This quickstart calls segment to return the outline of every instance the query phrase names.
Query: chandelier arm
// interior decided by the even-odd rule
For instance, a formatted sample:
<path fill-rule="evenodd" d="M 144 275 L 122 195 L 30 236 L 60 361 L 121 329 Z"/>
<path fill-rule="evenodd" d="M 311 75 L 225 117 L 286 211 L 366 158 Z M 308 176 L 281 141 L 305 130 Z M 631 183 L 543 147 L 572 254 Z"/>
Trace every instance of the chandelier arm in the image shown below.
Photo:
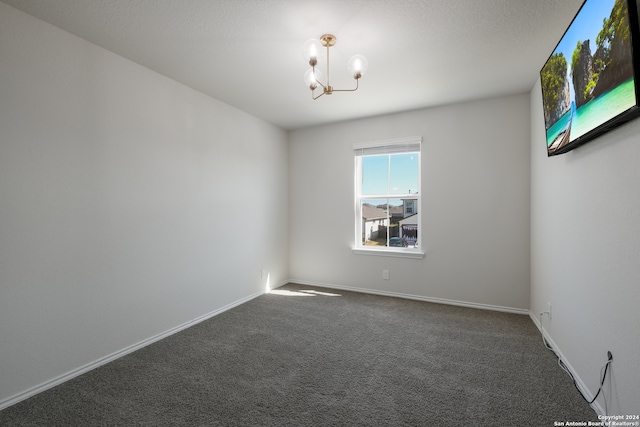
<path fill-rule="evenodd" d="M 356 79 L 356 87 L 353 89 L 333 89 L 333 92 L 349 92 L 356 91 L 358 89 L 358 85 L 359 79 Z"/>
<path fill-rule="evenodd" d="M 316 100 L 325 94 L 324 91 L 319 95 L 314 97 L 313 95 L 313 91 L 311 94 L 312 94 L 312 99 L 315 100 Z"/>
<path fill-rule="evenodd" d="M 319 81 L 316 74 L 315 70 L 315 66 L 312 67 L 313 73 L 314 78 L 316 82 L 316 83 L 320 85 L 323 89 L 327 87 Z"/>

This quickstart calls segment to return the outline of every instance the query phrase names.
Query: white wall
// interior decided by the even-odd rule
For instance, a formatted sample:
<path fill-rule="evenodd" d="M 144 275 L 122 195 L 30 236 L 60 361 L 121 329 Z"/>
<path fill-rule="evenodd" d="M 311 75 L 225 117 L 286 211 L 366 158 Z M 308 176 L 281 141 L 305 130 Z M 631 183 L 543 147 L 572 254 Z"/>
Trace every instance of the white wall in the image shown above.
<path fill-rule="evenodd" d="M 0 3 L 0 406 L 21 393 L 144 340 L 265 290 L 261 270 L 267 270 L 272 285 L 279 285 L 288 278 L 287 197 L 287 137 L 286 132 Z"/>
<path fill-rule="evenodd" d="M 540 81 L 531 91 L 531 156 L 532 160 L 531 261 L 532 278 L 531 289 L 531 312 L 537 314 L 546 310 L 547 302 L 552 303 L 552 320 L 543 318 L 542 325 L 594 396 L 599 386 L 600 370 L 607 360 L 607 350 L 613 353 L 612 382 L 607 381 L 605 393 L 609 401 L 609 414 L 640 414 L 640 123 L 638 119 L 612 131 L 568 153 L 550 158 L 546 156 Z M 597 401 L 604 410 L 604 400 L 600 397 Z"/>
<path fill-rule="evenodd" d="M 370 118 L 290 132 L 289 170 L 290 174 L 290 277 L 292 281 L 358 288 L 366 290 L 529 310 L 529 201 L 530 197 L 529 164 L 529 95 L 512 96 Z M 354 243 L 354 174 L 353 143 L 390 139 L 422 135 L 422 215 L 421 244 L 426 253 L 425 259 L 406 259 L 351 254 Z M 390 269 L 390 281 L 382 280 L 382 269 Z M 340 102 L 338 96 L 317 102 Z"/>

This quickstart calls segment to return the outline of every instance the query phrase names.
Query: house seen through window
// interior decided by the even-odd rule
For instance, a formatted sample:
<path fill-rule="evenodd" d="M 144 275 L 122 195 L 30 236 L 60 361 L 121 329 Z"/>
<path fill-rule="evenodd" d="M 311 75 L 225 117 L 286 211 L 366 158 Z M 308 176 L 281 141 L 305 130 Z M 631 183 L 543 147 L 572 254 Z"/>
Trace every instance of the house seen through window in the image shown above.
<path fill-rule="evenodd" d="M 420 230 L 420 136 L 407 139 L 360 144 L 354 145 L 356 180 L 356 249 L 364 249 L 415 252 L 419 246 Z"/>

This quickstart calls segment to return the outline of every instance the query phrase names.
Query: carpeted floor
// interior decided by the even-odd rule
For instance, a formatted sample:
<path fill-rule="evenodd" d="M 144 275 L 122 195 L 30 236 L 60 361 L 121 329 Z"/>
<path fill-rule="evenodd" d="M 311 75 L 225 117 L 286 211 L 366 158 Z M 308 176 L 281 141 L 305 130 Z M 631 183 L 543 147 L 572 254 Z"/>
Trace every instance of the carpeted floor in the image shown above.
<path fill-rule="evenodd" d="M 553 426 L 555 421 L 597 421 L 597 417 L 556 362 L 555 356 L 544 347 L 539 333 L 529 317 L 524 316 L 290 284 L 1 411 L 0 426 L 12 426 L 332 426 Z"/>

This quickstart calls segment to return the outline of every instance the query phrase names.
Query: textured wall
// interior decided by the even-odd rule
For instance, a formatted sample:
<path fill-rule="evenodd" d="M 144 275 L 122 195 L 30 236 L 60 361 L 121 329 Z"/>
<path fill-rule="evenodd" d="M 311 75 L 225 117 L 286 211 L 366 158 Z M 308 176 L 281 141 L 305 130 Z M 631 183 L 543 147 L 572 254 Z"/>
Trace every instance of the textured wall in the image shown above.
<path fill-rule="evenodd" d="M 264 290 L 263 268 L 274 285 L 287 279 L 287 151 L 286 132 L 0 3 L 0 256 L 0 402 L 96 360 Z"/>

